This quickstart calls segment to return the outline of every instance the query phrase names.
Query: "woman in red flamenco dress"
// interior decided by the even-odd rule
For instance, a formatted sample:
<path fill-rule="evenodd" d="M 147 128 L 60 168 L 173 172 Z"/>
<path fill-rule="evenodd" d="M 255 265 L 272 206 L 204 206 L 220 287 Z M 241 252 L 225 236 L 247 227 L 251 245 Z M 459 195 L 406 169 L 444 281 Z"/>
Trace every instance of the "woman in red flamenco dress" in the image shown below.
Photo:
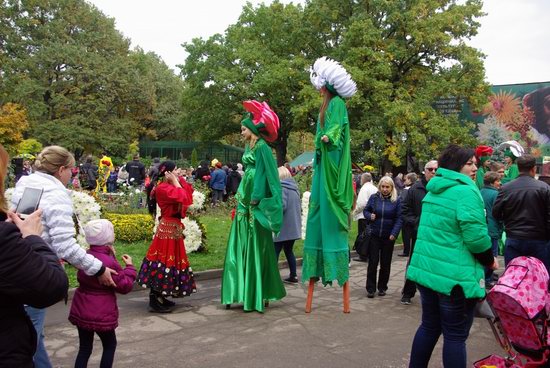
<path fill-rule="evenodd" d="M 193 275 L 184 246 L 183 226 L 181 219 L 185 217 L 187 209 L 193 202 L 193 187 L 172 172 L 177 168 L 173 161 L 166 161 L 160 164 L 158 178 L 153 178 L 152 182 L 156 183 L 150 194 L 150 199 L 159 205 L 161 212 L 160 221 L 151 244 L 141 266 L 137 281 L 143 288 L 150 288 L 149 311 L 160 313 L 169 313 L 175 302 L 165 299 L 169 296 L 175 298 L 188 296 L 197 291 Z"/>

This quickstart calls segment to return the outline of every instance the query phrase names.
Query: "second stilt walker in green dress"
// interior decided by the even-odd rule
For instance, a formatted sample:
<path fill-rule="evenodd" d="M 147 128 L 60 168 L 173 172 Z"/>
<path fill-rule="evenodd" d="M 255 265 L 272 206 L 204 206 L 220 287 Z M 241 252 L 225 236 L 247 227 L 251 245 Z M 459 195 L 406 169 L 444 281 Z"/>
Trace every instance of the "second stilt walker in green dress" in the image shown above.
<path fill-rule="evenodd" d="M 499 145 L 499 149 L 504 149 L 505 163 L 505 176 L 501 180 L 503 185 L 515 179 L 519 176 L 519 170 L 517 165 L 515 162 L 516 159 L 524 154 L 524 149 L 517 141 L 512 140 L 504 142 Z"/>
<path fill-rule="evenodd" d="M 273 233 L 278 233 L 281 227 L 283 217 L 282 192 L 277 169 L 271 150 L 266 141 L 272 142 L 277 139 L 279 124 L 278 117 L 265 102 L 246 101 L 242 104 L 249 113 L 241 123 L 241 133 L 247 143 L 242 159 L 246 169 L 236 194 L 237 206 L 229 235 L 222 279 L 221 302 L 228 307 L 233 303 L 243 303 L 244 310 L 263 312 L 265 303 L 269 301 L 282 299 L 286 294 L 279 272 L 273 241 Z"/>
<path fill-rule="evenodd" d="M 314 172 L 313 176 L 303 256 L 302 282 L 321 279 L 324 286 L 336 280 L 341 287 L 349 280 L 349 247 L 348 243 L 349 217 L 353 200 L 353 194 L 350 149 L 350 135 L 347 109 L 343 98 L 351 97 L 356 92 L 356 85 L 343 67 L 335 61 L 324 57 L 316 61 L 311 72 L 311 82 L 320 92 L 323 98 L 318 121 L 315 139 L 315 156 L 313 166 Z"/>

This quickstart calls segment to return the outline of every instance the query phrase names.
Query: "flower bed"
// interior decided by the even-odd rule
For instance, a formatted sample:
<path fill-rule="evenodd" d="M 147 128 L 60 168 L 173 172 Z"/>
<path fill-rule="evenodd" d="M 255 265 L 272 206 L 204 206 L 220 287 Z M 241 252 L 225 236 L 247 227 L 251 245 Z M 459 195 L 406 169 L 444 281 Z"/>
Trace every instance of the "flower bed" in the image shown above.
<path fill-rule="evenodd" d="M 154 222 L 151 216 L 147 214 L 126 214 L 104 213 L 102 217 L 112 222 L 115 230 L 115 237 L 117 241 L 132 242 L 143 240 L 152 240 Z"/>
<path fill-rule="evenodd" d="M 88 248 L 82 228 L 89 221 L 95 219 L 104 218 L 112 222 L 114 227 L 116 240 L 125 242 L 150 241 L 154 234 L 155 226 L 155 222 L 149 214 L 137 213 L 113 213 L 111 208 L 102 208 L 95 198 L 83 191 L 72 190 L 71 193 L 73 204 L 73 211 L 75 216 L 76 234 L 77 242 L 84 248 Z M 193 205 L 189 208 L 190 212 L 188 217 L 182 220 L 184 226 L 185 246 L 188 253 L 206 250 L 206 231 L 197 214 L 203 210 L 206 196 L 197 189 L 193 194 Z M 125 193 L 118 195 L 106 195 L 102 197 L 116 198 L 120 201 L 127 201 L 129 197 L 140 198 L 140 193 Z M 13 187 L 5 191 L 6 199 L 9 201 L 13 192 Z M 131 203 L 125 202 L 120 203 L 116 203 L 116 208 L 121 208 L 126 207 Z M 99 202 L 104 205 L 104 200 Z M 159 208 L 156 214 L 160 214 Z"/>

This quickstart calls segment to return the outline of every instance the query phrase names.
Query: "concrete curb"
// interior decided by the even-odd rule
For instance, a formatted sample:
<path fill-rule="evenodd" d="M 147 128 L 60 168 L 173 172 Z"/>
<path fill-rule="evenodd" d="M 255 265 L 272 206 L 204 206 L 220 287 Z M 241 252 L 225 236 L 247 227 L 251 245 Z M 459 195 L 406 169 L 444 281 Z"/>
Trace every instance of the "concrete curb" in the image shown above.
<path fill-rule="evenodd" d="M 215 279 L 221 278 L 223 273 L 223 269 L 214 269 L 210 270 L 200 271 L 194 273 L 195 280 L 200 281 L 210 280 Z M 287 261 L 279 261 L 278 265 L 279 269 L 288 268 L 288 264 Z M 71 300 L 75 292 L 76 288 L 70 288 L 68 292 L 68 299 Z M 144 290 L 144 288 L 135 283 L 133 287 L 132 292 Z M 301 266 L 303 262 L 303 258 L 296 258 L 297 266 Z M 402 244 L 397 244 L 396 247 L 402 247 Z"/>

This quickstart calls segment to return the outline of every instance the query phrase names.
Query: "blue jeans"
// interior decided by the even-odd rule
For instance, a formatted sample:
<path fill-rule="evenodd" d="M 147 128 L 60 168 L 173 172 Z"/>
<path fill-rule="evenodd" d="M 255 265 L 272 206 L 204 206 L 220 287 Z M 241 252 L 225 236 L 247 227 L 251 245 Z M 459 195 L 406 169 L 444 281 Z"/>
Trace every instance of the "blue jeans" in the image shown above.
<path fill-rule="evenodd" d="M 44 344 L 44 334 L 43 336 L 44 322 L 46 313 L 46 309 L 40 309 L 28 306 L 25 306 L 26 312 L 33 324 L 37 333 L 37 349 L 33 357 L 35 368 L 51 368 L 52 366 L 50 361 L 46 350 Z"/>
<path fill-rule="evenodd" d="M 443 367 L 448 368 L 465 368 L 467 363 L 466 343 L 473 320 L 474 308 L 476 303 L 476 299 L 466 299 L 461 287 L 455 287 L 450 296 L 439 293 L 418 284 L 421 297 L 422 309 L 422 322 L 416 333 L 413 342 L 409 368 L 427 368 L 434 348 L 442 332 L 444 337 L 443 352 Z"/>
<path fill-rule="evenodd" d="M 293 247 L 295 240 L 285 240 L 287 241 L 274 242 L 275 252 L 276 250 L 277 261 L 278 261 L 281 250 L 284 250 L 285 256 L 286 256 L 290 271 L 290 277 L 293 278 L 297 277 L 297 265 L 295 256 L 293 252 Z"/>
<path fill-rule="evenodd" d="M 550 242 L 545 240 L 536 240 L 520 239 L 506 238 L 504 257 L 505 257 L 505 266 L 513 259 L 520 256 L 531 256 L 537 258 L 543 262 L 550 274 L 550 250 L 547 248 L 550 246 Z"/>

